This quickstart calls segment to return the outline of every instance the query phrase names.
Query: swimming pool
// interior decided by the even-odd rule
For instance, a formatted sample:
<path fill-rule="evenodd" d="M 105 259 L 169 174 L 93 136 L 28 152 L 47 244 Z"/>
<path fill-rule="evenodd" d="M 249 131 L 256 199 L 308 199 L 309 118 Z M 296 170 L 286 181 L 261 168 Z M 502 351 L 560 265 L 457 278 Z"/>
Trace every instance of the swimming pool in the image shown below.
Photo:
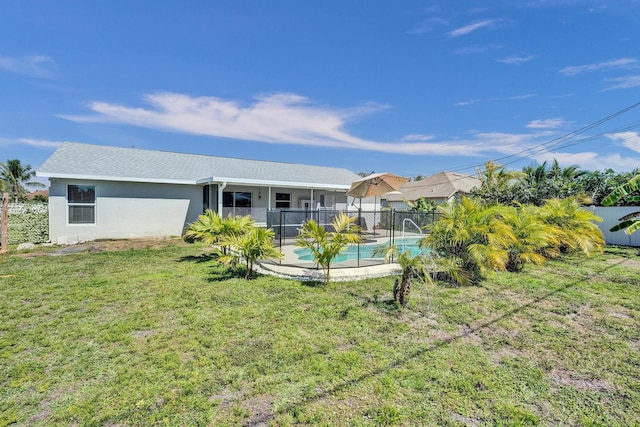
<path fill-rule="evenodd" d="M 373 251 L 380 246 L 389 246 L 384 244 L 362 244 L 358 247 L 357 245 L 349 245 L 346 250 L 334 259 L 335 262 L 340 262 L 350 260 L 357 260 L 359 255 L 359 259 L 380 259 L 384 258 L 384 254 L 374 256 Z M 395 242 L 400 252 L 403 252 L 409 250 L 412 255 L 424 254 L 428 253 L 428 248 L 420 248 L 418 244 L 419 239 L 413 238 L 411 239 L 403 239 Z M 299 260 L 310 261 L 314 260 L 313 255 L 308 248 L 300 248 L 293 251 L 299 258 Z"/>

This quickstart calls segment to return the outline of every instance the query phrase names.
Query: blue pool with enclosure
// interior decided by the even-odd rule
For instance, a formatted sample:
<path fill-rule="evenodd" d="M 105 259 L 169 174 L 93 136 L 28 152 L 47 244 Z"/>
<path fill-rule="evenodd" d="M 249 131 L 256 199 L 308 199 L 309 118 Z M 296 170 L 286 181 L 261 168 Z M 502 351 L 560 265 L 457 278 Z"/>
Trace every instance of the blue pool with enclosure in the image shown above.
<path fill-rule="evenodd" d="M 346 250 L 335 258 L 334 262 L 341 262 L 350 260 L 365 259 L 380 259 L 384 258 L 384 253 L 374 255 L 375 248 L 388 247 L 388 244 L 362 244 L 360 245 L 349 245 Z M 427 248 L 420 248 L 418 243 L 419 239 L 417 238 L 413 238 L 409 239 L 401 239 L 394 242 L 398 248 L 400 252 L 410 251 L 412 255 L 417 255 L 421 253 L 426 254 L 430 250 Z M 313 255 L 308 248 L 300 248 L 293 251 L 299 258 L 299 260 L 308 261 L 313 261 Z"/>

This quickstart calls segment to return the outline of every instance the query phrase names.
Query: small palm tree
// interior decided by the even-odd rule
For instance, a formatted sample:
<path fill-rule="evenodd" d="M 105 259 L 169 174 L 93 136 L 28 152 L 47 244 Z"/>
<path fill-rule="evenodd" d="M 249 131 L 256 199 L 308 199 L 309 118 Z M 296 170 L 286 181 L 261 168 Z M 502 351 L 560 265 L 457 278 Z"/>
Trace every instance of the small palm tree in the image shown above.
<path fill-rule="evenodd" d="M 462 197 L 458 203 L 443 204 L 438 207 L 441 214 L 440 218 L 430 226 L 428 235 L 420 241 L 420 245 L 431 248 L 438 256 L 453 260 L 465 274 L 460 275 L 461 278 L 470 277 L 472 282 L 478 281 L 487 270 L 505 270 L 508 259 L 507 247 L 514 242 L 515 237 L 510 227 L 502 220 L 502 212 L 505 207 L 501 205 L 488 206 L 478 200 Z"/>
<path fill-rule="evenodd" d="M 185 234 L 185 238 L 202 241 L 205 244 L 213 246 L 218 243 L 222 234 L 222 218 L 215 212 L 207 208 L 203 214 L 199 215 L 197 219 L 192 223 L 189 226 Z"/>
<path fill-rule="evenodd" d="M 506 207 L 503 216 L 505 223 L 510 226 L 515 238 L 507 248 L 508 256 L 508 260 L 506 264 L 506 270 L 512 272 L 517 271 L 521 271 L 526 263 L 542 264 L 547 260 L 540 251 L 541 248 L 548 247 L 555 237 L 556 228 L 539 220 L 535 207 L 530 206 Z"/>
<path fill-rule="evenodd" d="M 236 236 L 240 236 L 249 231 L 253 228 L 254 222 L 251 216 L 238 216 L 234 217 L 230 215 L 226 218 L 222 218 L 214 211 L 207 209 L 204 213 L 198 216 L 197 220 L 190 224 L 185 234 L 186 238 L 202 241 L 206 244 L 213 246 L 219 246 L 224 254 L 228 253 L 228 242 L 230 237 Z"/>
<path fill-rule="evenodd" d="M 29 164 L 23 167 L 19 159 L 12 159 L 4 163 L 0 163 L 0 178 L 4 183 L 5 190 L 10 191 L 14 198 L 14 202 L 18 202 L 20 196 L 27 192 L 24 186 L 30 186 L 42 188 L 47 187 L 43 184 L 35 181 L 31 181 L 36 175 L 36 173 Z"/>
<path fill-rule="evenodd" d="M 310 250 L 316 263 L 321 266 L 325 274 L 325 282 L 329 282 L 331 265 L 337 256 L 344 251 L 349 244 L 356 244 L 362 242 L 361 234 L 362 230 L 359 226 L 355 225 L 356 217 L 350 217 L 344 213 L 341 213 L 332 220 L 333 231 L 328 231 L 322 226 L 312 219 L 304 223 L 299 233 L 296 244 Z"/>
<path fill-rule="evenodd" d="M 583 208 L 575 196 L 563 199 L 550 199 L 541 207 L 535 210 L 535 214 L 545 223 L 555 228 L 554 236 L 550 240 L 550 245 L 542 250 L 548 256 L 558 256 L 564 253 L 573 252 L 581 252 L 588 255 L 594 252 L 602 252 L 604 245 L 604 237 L 595 222 L 602 222 L 602 218 Z"/>
<path fill-rule="evenodd" d="M 275 235 L 274 230 L 256 227 L 253 227 L 249 230 L 241 234 L 229 234 L 222 243 L 227 247 L 231 248 L 231 251 L 219 258 L 221 262 L 229 264 L 237 264 L 240 259 L 244 259 L 246 266 L 246 279 L 251 279 L 255 262 L 261 259 L 281 259 L 283 255 L 274 248 L 273 241 Z"/>

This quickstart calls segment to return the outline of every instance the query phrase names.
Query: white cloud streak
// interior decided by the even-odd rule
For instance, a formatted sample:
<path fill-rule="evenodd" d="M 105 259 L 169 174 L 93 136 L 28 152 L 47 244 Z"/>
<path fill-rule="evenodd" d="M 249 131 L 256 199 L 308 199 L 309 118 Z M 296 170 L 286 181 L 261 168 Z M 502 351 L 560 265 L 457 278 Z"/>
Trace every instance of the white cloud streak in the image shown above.
<path fill-rule="evenodd" d="M 524 56 L 512 55 L 507 57 L 499 59 L 496 59 L 496 61 L 501 63 L 508 64 L 516 64 L 516 65 L 524 63 L 534 59 L 534 55 L 526 55 Z"/>
<path fill-rule="evenodd" d="M 626 89 L 637 87 L 640 87 L 640 75 L 629 75 L 631 76 L 626 76 L 615 78 L 605 79 L 606 82 L 614 83 L 603 90 Z"/>
<path fill-rule="evenodd" d="M 48 56 L 40 55 L 30 55 L 32 56 L 18 57 L 0 57 L 0 70 L 8 71 L 22 75 L 34 77 L 49 78 L 53 77 L 54 71 L 57 65 L 55 61 Z"/>
<path fill-rule="evenodd" d="M 590 64 L 566 67 L 560 70 L 559 73 L 570 76 L 574 76 L 586 72 L 604 71 L 608 70 L 637 68 L 638 60 L 634 58 L 620 58 L 600 63 Z"/>
<path fill-rule="evenodd" d="M 518 133 L 486 132 L 472 132 L 463 138 L 438 139 L 432 134 L 408 134 L 396 141 L 388 142 L 375 141 L 356 137 L 346 130 L 348 124 L 387 107 L 370 103 L 359 107 L 342 109 L 314 104 L 307 98 L 292 93 L 278 93 L 258 97 L 251 103 L 241 103 L 237 101 L 212 97 L 195 97 L 174 93 L 156 93 L 145 96 L 146 106 L 134 107 L 103 102 L 92 102 L 89 106 L 93 114 L 61 117 L 77 122 L 117 123 L 162 131 L 281 144 L 290 144 L 371 151 L 397 154 L 478 157 L 499 157 L 505 155 L 519 155 L 527 150 L 556 135 L 556 130 L 566 124 L 562 118 L 532 120 L 527 124 L 528 132 Z M 564 156 L 584 168 L 619 167 L 625 158 L 611 154 L 605 159 L 596 153 L 582 153 L 544 153 L 537 156 L 540 161 L 549 158 Z M 55 147 L 61 143 L 24 138 L 13 142 L 44 147 Z M 616 138 L 624 141 L 632 149 L 640 148 L 637 136 L 616 134 Z"/>
<path fill-rule="evenodd" d="M 620 133 L 608 134 L 605 136 L 614 141 L 620 142 L 622 146 L 634 151 L 640 153 L 640 134 L 636 132 L 618 132 Z"/>
<path fill-rule="evenodd" d="M 38 139 L 26 138 L 4 138 L 0 137 L 0 144 L 5 146 L 10 145 L 25 145 L 40 148 L 57 148 L 64 143 L 63 142 Z"/>
<path fill-rule="evenodd" d="M 532 129 L 556 129 L 560 128 L 564 126 L 566 122 L 561 118 L 552 118 L 554 119 L 533 120 L 528 123 L 525 127 Z"/>
<path fill-rule="evenodd" d="M 489 19 L 478 21 L 459 28 L 458 28 L 447 33 L 449 37 L 454 38 L 469 34 L 480 29 L 490 27 L 494 27 L 498 20 Z"/>

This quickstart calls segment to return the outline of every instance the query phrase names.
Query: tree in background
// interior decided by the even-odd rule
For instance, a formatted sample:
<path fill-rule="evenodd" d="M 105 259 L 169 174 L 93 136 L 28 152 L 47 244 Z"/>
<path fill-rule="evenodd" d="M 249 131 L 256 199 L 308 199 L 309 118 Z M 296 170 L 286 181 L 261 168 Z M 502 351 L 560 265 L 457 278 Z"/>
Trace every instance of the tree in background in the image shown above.
<path fill-rule="evenodd" d="M 36 173 L 30 165 L 22 166 L 20 159 L 11 159 L 4 163 L 0 163 L 0 179 L 3 183 L 4 191 L 9 191 L 12 195 L 15 203 L 27 193 L 26 186 L 45 188 L 46 186 L 41 183 L 31 180 L 35 177 Z"/>
<path fill-rule="evenodd" d="M 432 200 L 428 200 L 423 196 L 418 199 L 419 200 L 414 201 L 406 200 L 408 199 L 403 199 L 407 206 L 410 211 L 419 212 L 430 212 L 436 209 L 437 204 Z"/>

